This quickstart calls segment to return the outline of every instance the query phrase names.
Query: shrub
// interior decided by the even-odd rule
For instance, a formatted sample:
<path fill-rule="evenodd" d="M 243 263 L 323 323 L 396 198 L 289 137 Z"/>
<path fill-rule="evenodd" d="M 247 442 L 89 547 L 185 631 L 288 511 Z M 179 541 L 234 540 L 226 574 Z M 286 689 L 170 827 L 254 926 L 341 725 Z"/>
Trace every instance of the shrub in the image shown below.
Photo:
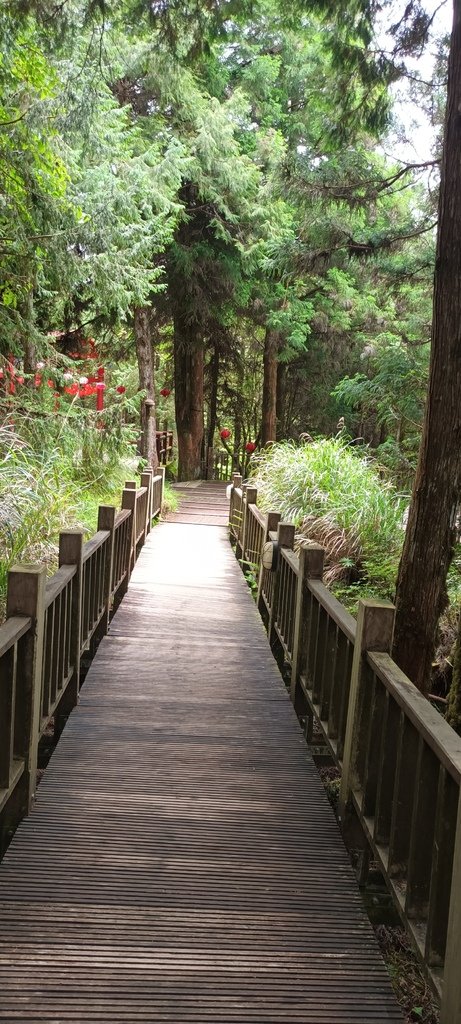
<path fill-rule="evenodd" d="M 392 484 L 383 478 L 377 463 L 368 456 L 358 452 L 341 438 L 323 438 L 299 445 L 289 442 L 272 445 L 253 460 L 255 483 L 258 488 L 258 502 L 262 508 L 280 512 L 283 519 L 294 523 L 300 532 L 325 546 L 327 561 L 326 582 L 366 583 L 378 594 L 392 596 L 404 531 L 403 518 L 408 499 L 398 494 Z"/>

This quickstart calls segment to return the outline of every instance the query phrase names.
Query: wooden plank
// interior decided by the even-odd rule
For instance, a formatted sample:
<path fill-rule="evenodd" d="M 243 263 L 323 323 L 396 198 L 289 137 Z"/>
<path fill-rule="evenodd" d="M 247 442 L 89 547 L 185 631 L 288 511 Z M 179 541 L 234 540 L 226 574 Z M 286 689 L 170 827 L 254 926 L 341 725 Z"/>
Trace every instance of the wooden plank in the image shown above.
<path fill-rule="evenodd" d="M 80 697 L 46 771 L 33 814 L 20 827 L 0 868 L 0 1021 L 161 1024 L 397 1024 L 402 1021 L 336 823 L 270 649 L 263 626 L 223 529 L 163 522 L 152 531 L 135 566 L 128 591 L 96 653 Z"/>

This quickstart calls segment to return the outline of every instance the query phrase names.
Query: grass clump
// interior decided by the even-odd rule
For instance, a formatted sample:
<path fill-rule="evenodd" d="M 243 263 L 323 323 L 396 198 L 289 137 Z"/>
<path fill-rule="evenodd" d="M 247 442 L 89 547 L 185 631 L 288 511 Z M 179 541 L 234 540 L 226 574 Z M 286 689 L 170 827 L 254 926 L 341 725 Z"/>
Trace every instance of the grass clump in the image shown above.
<path fill-rule="evenodd" d="M 89 537 L 96 531 L 98 504 L 119 503 L 122 488 L 127 475 L 133 476 L 134 457 L 132 431 L 121 426 L 118 431 L 110 424 L 98 426 L 94 417 L 59 415 L 39 418 L 15 409 L 14 422 L 8 414 L 0 425 L 0 622 L 3 617 L 8 571 L 12 564 L 20 562 L 43 562 L 51 573 L 56 568 L 59 532 L 69 527 L 81 527 Z"/>
<path fill-rule="evenodd" d="M 327 565 L 325 579 L 327 584 L 342 582 L 343 587 L 352 585 L 362 593 L 365 584 L 368 594 L 391 597 L 394 591 L 397 568 L 404 536 L 403 516 L 408 499 L 398 494 L 390 481 L 383 479 L 379 467 L 371 458 L 359 453 L 341 437 L 318 439 L 301 445 L 290 442 L 275 444 L 268 448 L 254 460 L 254 481 L 258 489 L 258 503 L 263 509 L 281 512 L 282 519 L 294 523 L 300 533 L 321 544 L 325 548 Z"/>

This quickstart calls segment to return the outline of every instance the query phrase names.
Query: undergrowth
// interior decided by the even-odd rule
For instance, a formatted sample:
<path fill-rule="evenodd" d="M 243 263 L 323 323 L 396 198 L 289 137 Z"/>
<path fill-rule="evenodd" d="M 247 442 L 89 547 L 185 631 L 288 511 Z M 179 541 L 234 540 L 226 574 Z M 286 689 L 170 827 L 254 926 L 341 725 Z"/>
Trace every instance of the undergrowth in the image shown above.
<path fill-rule="evenodd" d="M 102 417 L 80 411 L 79 415 L 59 414 L 36 417 L 15 410 L 14 423 L 10 414 L 0 424 L 0 616 L 3 616 L 8 570 L 14 562 L 43 562 L 51 572 L 56 564 L 59 532 L 69 527 L 81 527 L 89 537 L 96 529 L 98 504 L 119 503 L 122 487 L 127 476 L 132 476 L 136 463 L 133 446 L 133 428 L 114 422 L 110 408 Z"/>
<path fill-rule="evenodd" d="M 390 928 L 384 925 L 379 925 L 376 929 L 376 934 L 384 960 L 388 969 L 397 999 L 405 1014 L 405 1024 L 414 1024 L 418 1022 L 422 1024 L 439 1024 L 440 1016 L 435 1000 L 420 967 L 418 959 L 412 948 L 410 940 L 402 928 Z"/>
<path fill-rule="evenodd" d="M 264 510 L 275 510 L 281 513 L 283 519 L 294 523 L 299 532 L 322 545 L 326 553 L 326 567 L 325 580 L 326 584 L 340 583 L 344 587 L 356 586 L 363 596 L 365 585 L 367 595 L 392 597 L 404 532 L 403 518 L 408 499 L 397 493 L 391 481 L 382 478 L 379 467 L 373 459 L 358 452 L 341 438 L 323 438 L 302 445 L 286 442 L 273 445 L 255 459 L 255 483 L 258 489 L 258 502 Z"/>

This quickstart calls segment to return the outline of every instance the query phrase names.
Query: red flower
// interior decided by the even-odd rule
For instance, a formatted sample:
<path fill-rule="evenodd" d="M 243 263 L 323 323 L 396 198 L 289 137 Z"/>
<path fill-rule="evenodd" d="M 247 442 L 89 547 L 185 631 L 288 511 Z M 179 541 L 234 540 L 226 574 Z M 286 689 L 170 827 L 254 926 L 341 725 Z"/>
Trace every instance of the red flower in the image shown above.
<path fill-rule="evenodd" d="M 245 446 L 245 451 L 250 454 L 252 454 L 256 449 L 256 445 L 253 441 L 248 441 Z"/>
<path fill-rule="evenodd" d="M 55 383 L 50 378 L 47 382 L 47 386 L 54 389 L 55 387 Z"/>
<path fill-rule="evenodd" d="M 220 432 L 220 436 L 223 441 L 227 440 L 231 435 L 231 431 L 227 428 L 223 428 Z"/>
<path fill-rule="evenodd" d="M 18 376 L 17 379 L 17 383 L 21 385 L 22 384 L 24 383 L 24 377 L 20 376 Z"/>
<path fill-rule="evenodd" d="M 161 395 L 166 398 L 171 394 L 171 389 L 167 388 L 168 387 L 163 387 L 160 391 L 160 395 Z"/>
<path fill-rule="evenodd" d="M 78 395 L 77 394 L 79 390 L 77 383 L 73 383 L 73 384 L 64 388 L 65 392 L 72 396 Z"/>
<path fill-rule="evenodd" d="M 117 393 L 121 394 L 121 395 L 125 393 L 126 391 L 126 390 L 125 386 L 121 385 L 119 385 L 116 389 Z"/>

